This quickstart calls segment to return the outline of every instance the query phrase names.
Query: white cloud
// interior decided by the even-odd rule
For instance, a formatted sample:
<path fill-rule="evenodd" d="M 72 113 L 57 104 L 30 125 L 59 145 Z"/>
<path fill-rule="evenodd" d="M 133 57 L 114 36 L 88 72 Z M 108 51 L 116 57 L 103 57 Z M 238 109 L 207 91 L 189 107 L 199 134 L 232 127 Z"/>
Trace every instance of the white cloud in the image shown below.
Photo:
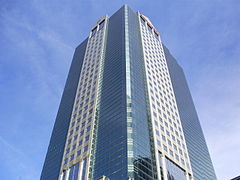
<path fill-rule="evenodd" d="M 235 62 L 232 64 L 226 62 L 223 64 L 209 64 L 201 71 L 201 75 L 196 80 L 196 86 L 194 89 L 193 94 L 197 108 L 209 148 L 215 169 L 219 180 L 223 180 L 232 178 L 238 175 L 239 171 L 238 167 L 239 167 L 240 156 L 237 155 L 240 153 L 240 120 L 240 80 L 240 62 Z"/>

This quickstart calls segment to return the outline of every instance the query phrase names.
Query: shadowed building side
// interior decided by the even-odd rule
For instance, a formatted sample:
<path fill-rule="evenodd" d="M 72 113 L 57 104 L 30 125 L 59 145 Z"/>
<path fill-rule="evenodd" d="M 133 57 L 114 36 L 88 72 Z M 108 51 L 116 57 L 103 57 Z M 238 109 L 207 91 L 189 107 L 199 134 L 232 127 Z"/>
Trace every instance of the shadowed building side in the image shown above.
<path fill-rule="evenodd" d="M 64 149 L 67 135 L 70 121 L 74 102 L 75 97 L 78 84 L 82 65 L 85 52 L 87 43 L 87 39 L 76 48 L 71 65 L 63 93 L 62 96 L 54 126 L 51 137 L 45 160 L 42 171 L 40 180 L 57 180 L 58 178 L 61 166 Z"/>
<path fill-rule="evenodd" d="M 188 149 L 193 172 L 194 180 L 217 180 L 214 170 L 210 156 L 200 123 L 198 117 L 192 98 L 191 94 L 189 90 L 185 76 L 183 71 L 175 59 L 170 53 L 168 49 L 164 45 L 164 50 L 166 57 L 167 62 L 176 98 L 179 111 L 179 113 L 183 128 L 183 131 L 185 136 Z"/>

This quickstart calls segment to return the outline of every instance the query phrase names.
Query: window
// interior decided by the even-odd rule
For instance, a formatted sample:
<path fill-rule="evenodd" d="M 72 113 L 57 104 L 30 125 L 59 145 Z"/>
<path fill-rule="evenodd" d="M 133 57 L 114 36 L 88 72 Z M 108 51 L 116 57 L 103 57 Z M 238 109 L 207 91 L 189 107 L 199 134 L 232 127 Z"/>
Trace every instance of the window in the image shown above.
<path fill-rule="evenodd" d="M 77 156 L 81 155 L 81 150 L 80 150 L 78 151 L 77 152 Z"/>
<path fill-rule="evenodd" d="M 89 101 L 89 98 L 87 98 L 85 102 L 86 103 L 90 102 Z"/>
<path fill-rule="evenodd" d="M 71 127 L 73 127 L 75 123 L 75 122 L 76 121 L 72 122 Z"/>
<path fill-rule="evenodd" d="M 185 163 L 183 159 L 181 157 L 181 162 L 184 166 Z"/>
<path fill-rule="evenodd" d="M 85 141 L 88 141 L 89 139 L 89 135 L 85 137 Z"/>
<path fill-rule="evenodd" d="M 177 160 L 178 161 L 179 161 L 179 157 L 176 153 L 175 156 Z"/>
<path fill-rule="evenodd" d="M 83 122 L 82 125 L 83 128 L 85 126 L 85 122 Z"/>
<path fill-rule="evenodd" d="M 153 112 L 153 114 L 156 118 L 157 116 L 156 112 Z"/>
<path fill-rule="evenodd" d="M 168 127 L 168 123 L 166 122 L 164 122 L 166 127 Z"/>
<path fill-rule="evenodd" d="M 81 115 L 82 114 L 82 110 L 80 110 L 78 114 Z"/>
<path fill-rule="evenodd" d="M 104 26 L 104 24 L 105 20 L 103 20 L 99 25 L 99 30 L 103 28 Z"/>
<path fill-rule="evenodd" d="M 168 146 L 162 145 L 164 146 L 164 150 L 167 152 L 168 152 L 167 147 Z"/>
<path fill-rule="evenodd" d="M 177 165 L 172 161 L 167 158 L 166 159 L 166 167 L 168 171 L 168 179 L 186 180 L 186 176 L 184 170 L 183 170 Z"/>
<path fill-rule="evenodd" d="M 172 145 L 172 144 L 170 140 L 168 138 L 168 143 L 171 147 Z"/>
<path fill-rule="evenodd" d="M 79 142 L 79 146 L 81 146 L 83 142 L 83 140 L 80 140 Z"/>
<path fill-rule="evenodd" d="M 183 136 L 181 135 L 180 136 L 180 137 L 183 141 Z"/>
<path fill-rule="evenodd" d="M 95 35 L 97 31 L 97 27 L 95 27 L 92 31 L 92 35 L 90 36 L 94 36 Z"/>
<path fill-rule="evenodd" d="M 144 26 L 145 25 L 145 21 L 141 15 L 141 22 Z"/>
<path fill-rule="evenodd" d="M 84 148 L 84 152 L 86 152 L 88 150 L 88 146 L 85 146 Z"/>
<path fill-rule="evenodd" d="M 70 158 L 70 160 L 71 162 L 74 158 L 74 154 L 72 154 Z"/>
<path fill-rule="evenodd" d="M 166 133 L 169 137 L 170 135 L 170 134 L 168 130 L 166 130 Z"/>
<path fill-rule="evenodd" d="M 93 109 L 90 109 L 89 112 L 90 115 L 93 111 Z"/>
<path fill-rule="evenodd" d="M 89 123 L 92 121 L 92 117 L 91 116 L 88 120 L 88 124 Z"/>
<path fill-rule="evenodd" d="M 159 119 L 162 123 L 163 121 L 161 117 L 160 116 Z"/>
<path fill-rule="evenodd" d="M 76 140 L 78 136 L 79 135 L 75 135 L 74 138 L 74 140 Z"/>
<path fill-rule="evenodd" d="M 183 149 L 186 149 L 184 144 L 182 144 Z"/>
<path fill-rule="evenodd" d="M 76 144 L 74 144 L 72 150 L 75 150 L 76 148 Z"/>
<path fill-rule="evenodd" d="M 164 128 L 161 124 L 160 127 L 163 132 L 164 130 Z"/>
<path fill-rule="evenodd" d="M 183 154 L 183 153 L 181 149 L 179 149 L 179 152 L 182 156 Z"/>
<path fill-rule="evenodd" d="M 83 129 L 80 133 L 80 136 L 83 136 L 84 132 L 84 131 Z"/>
<path fill-rule="evenodd" d="M 166 141 L 166 137 L 163 135 L 162 134 L 162 138 L 165 142 Z"/>
<path fill-rule="evenodd" d="M 182 144 L 180 142 L 177 138 L 177 142 L 180 146 Z"/>
<path fill-rule="evenodd" d="M 64 163 L 65 164 L 67 164 L 68 160 L 68 158 L 65 158 Z"/>

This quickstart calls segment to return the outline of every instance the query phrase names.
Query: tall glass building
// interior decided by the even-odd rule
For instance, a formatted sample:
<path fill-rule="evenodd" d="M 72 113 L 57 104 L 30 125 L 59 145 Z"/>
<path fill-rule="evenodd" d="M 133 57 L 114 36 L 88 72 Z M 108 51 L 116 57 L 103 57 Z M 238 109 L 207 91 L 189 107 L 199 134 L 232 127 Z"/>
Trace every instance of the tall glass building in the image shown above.
<path fill-rule="evenodd" d="M 201 128 L 184 75 L 179 66 L 161 41 L 159 33 L 147 17 L 139 12 L 136 13 L 126 5 L 125 5 L 110 17 L 106 16 L 100 18 L 90 31 L 88 38 L 76 48 L 65 87 L 53 130 L 41 176 L 41 180 L 95 180 L 99 179 L 124 180 L 128 179 L 145 180 L 216 180 L 215 174 Z"/>

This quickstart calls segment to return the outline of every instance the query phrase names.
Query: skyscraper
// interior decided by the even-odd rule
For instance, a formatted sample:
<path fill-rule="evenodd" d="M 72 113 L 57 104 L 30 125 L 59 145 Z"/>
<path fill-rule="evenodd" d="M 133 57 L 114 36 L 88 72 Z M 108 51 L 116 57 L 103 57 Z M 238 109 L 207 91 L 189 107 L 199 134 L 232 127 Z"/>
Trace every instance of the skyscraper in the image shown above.
<path fill-rule="evenodd" d="M 176 77 L 177 73 L 181 75 L 171 62 L 172 58 L 162 43 L 158 32 L 147 17 L 139 12 L 135 12 L 125 5 L 110 17 L 106 16 L 100 18 L 90 31 L 89 37 L 76 48 L 63 94 L 47 153 L 40 180 L 64 180 L 108 179 L 118 180 L 133 179 L 186 180 L 197 179 L 203 177 L 209 180 L 216 179 L 202 131 L 184 78 L 179 82 Z M 182 100 L 181 96 L 187 97 L 192 106 L 189 111 Z M 173 83 L 184 84 L 183 90 Z M 200 146 L 195 146 L 196 141 L 200 141 Z M 198 128 L 196 133 L 192 128 Z M 201 173 L 206 174 L 200 177 Z M 208 166 L 204 167 L 206 162 Z"/>

